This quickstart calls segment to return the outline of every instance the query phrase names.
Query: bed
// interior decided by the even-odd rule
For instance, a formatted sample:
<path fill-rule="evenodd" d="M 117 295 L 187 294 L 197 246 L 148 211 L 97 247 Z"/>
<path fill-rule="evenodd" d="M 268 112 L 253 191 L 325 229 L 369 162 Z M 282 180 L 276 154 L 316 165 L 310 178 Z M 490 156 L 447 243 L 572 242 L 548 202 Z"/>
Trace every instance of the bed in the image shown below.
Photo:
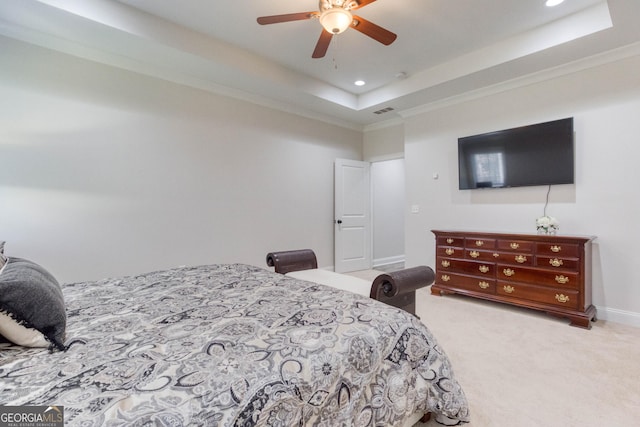
<path fill-rule="evenodd" d="M 135 276 L 61 285 L 65 316 L 63 326 L 38 326 L 15 314 L 9 316 L 27 329 L 38 329 L 50 344 L 48 348 L 19 346 L 8 341 L 0 343 L 0 405 L 63 405 L 66 426 L 160 425 L 183 426 L 403 426 L 416 415 L 429 414 L 439 422 L 450 426 L 469 422 L 468 404 L 462 389 L 454 376 L 449 360 L 428 329 L 413 315 L 366 297 L 278 274 L 258 267 L 241 264 L 226 264 L 175 268 Z M 0 282 L 16 277 L 16 266 L 29 269 L 29 261 L 10 257 L 0 276 Z M 0 303 L 0 311 L 10 311 L 5 301 Z M 42 272 L 46 280 L 56 280 Z M 49 306 L 42 304 L 40 314 Z"/>

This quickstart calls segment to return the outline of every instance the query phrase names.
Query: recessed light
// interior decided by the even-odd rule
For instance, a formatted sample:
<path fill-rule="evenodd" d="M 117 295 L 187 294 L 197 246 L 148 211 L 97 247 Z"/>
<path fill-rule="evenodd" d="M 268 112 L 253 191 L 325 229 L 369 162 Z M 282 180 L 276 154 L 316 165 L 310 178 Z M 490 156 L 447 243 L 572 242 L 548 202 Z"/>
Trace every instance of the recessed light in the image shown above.
<path fill-rule="evenodd" d="M 546 4 L 547 7 L 553 7 L 558 5 L 562 3 L 563 3 L 564 0 L 547 0 L 545 4 Z"/>
<path fill-rule="evenodd" d="M 357 86 L 363 86 L 367 83 L 366 82 L 362 80 L 358 80 L 353 83 Z"/>

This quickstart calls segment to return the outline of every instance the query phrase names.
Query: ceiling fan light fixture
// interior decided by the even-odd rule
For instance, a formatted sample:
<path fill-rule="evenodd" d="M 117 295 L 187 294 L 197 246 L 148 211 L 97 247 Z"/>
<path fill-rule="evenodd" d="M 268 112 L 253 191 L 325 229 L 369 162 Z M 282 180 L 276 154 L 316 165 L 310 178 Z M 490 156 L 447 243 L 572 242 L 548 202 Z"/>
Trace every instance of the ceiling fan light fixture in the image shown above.
<path fill-rule="evenodd" d="M 319 20 L 324 29 L 330 33 L 335 34 L 339 34 L 345 31 L 351 24 L 353 20 L 351 13 L 341 7 L 334 7 L 322 11 Z"/>

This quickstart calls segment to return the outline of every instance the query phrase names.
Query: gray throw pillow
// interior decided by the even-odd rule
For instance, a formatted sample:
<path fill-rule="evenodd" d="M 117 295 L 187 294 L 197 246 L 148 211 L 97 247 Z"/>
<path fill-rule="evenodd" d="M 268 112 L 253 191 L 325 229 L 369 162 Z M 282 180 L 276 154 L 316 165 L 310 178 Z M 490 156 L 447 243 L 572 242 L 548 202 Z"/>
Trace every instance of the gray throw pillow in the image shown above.
<path fill-rule="evenodd" d="M 10 341 L 16 344 L 31 347 L 47 347 L 65 350 L 64 344 L 66 327 L 66 313 L 63 295 L 59 284 L 55 278 L 41 266 L 31 261 L 19 258 L 9 257 L 8 261 L 0 275 L 0 334 Z"/>

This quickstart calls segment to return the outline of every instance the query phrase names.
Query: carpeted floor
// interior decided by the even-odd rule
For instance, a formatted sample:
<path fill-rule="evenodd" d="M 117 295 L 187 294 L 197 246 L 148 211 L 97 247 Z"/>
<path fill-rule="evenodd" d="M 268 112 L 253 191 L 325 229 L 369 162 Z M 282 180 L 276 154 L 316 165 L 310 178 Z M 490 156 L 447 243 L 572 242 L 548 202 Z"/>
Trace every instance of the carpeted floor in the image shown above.
<path fill-rule="evenodd" d="M 471 406 L 471 427 L 612 427 L 640 425 L 640 328 L 600 320 L 594 323 L 591 330 L 570 327 L 567 321 L 529 310 L 457 296 L 433 296 L 427 288 L 418 291 L 417 313 L 434 334 L 452 361 L 456 377 L 463 387 Z M 351 274 L 368 279 L 374 278 L 379 272 L 370 270 Z M 439 425 L 433 420 L 426 424 L 418 423 L 415 427 L 434 427 Z"/>

